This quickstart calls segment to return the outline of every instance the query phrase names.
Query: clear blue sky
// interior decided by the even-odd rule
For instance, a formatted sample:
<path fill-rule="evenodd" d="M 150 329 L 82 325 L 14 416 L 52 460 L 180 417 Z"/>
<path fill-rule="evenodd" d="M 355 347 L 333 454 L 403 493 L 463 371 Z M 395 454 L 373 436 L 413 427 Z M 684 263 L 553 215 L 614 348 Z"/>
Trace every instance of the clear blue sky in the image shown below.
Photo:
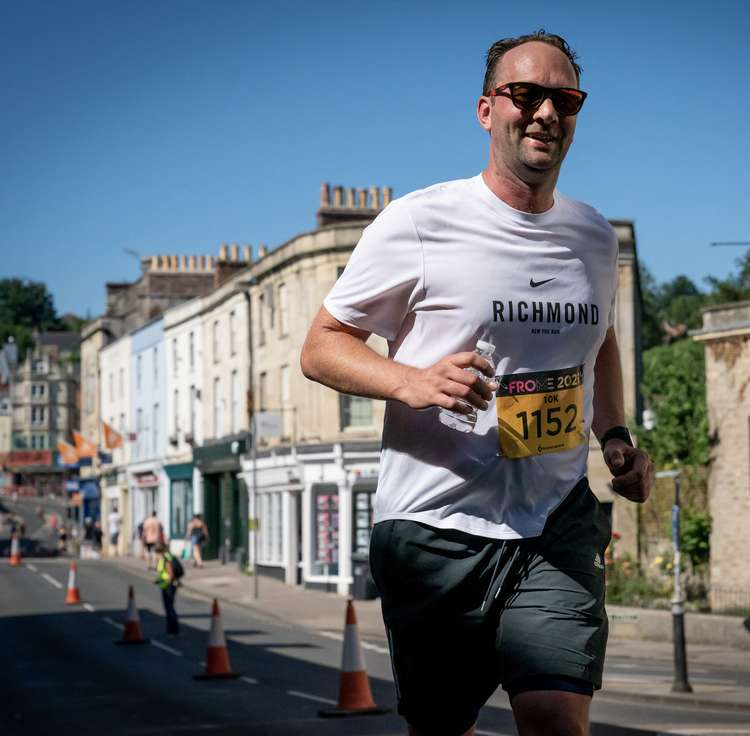
<path fill-rule="evenodd" d="M 634 219 L 641 259 L 661 282 L 683 272 L 701 285 L 704 274 L 727 276 L 743 248 L 709 248 L 712 240 L 750 240 L 750 57 L 747 38 L 750 2 L 501 2 L 304 2 L 154 1 L 38 2 L 0 3 L 0 276 L 24 276 L 48 283 L 59 311 L 98 314 L 104 309 L 104 282 L 136 278 L 139 264 L 122 249 L 151 253 L 215 253 L 222 242 L 276 245 L 313 226 L 321 181 L 348 186 L 390 185 L 397 196 L 438 181 L 474 175 L 486 165 L 487 139 L 473 113 L 484 73 L 483 53 L 494 40 L 542 27 L 565 36 L 579 53 L 584 70 L 580 86 L 590 92 L 558 187 L 568 195 L 596 206 L 606 217 Z"/>

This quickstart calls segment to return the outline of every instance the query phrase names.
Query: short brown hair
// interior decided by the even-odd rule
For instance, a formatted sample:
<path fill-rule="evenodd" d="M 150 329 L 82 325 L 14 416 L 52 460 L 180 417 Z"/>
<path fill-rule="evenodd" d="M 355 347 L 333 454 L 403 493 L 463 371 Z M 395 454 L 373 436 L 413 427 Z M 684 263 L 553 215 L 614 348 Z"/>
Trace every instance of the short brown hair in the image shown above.
<path fill-rule="evenodd" d="M 497 40 L 489 49 L 486 56 L 486 71 L 484 79 L 483 95 L 487 95 L 494 87 L 494 78 L 497 65 L 502 57 L 510 50 L 525 43 L 537 41 L 549 44 L 561 50 L 567 57 L 573 66 L 577 79 L 580 80 L 582 68 L 577 62 L 577 55 L 561 36 L 546 33 L 543 28 L 533 33 L 513 38 Z"/>

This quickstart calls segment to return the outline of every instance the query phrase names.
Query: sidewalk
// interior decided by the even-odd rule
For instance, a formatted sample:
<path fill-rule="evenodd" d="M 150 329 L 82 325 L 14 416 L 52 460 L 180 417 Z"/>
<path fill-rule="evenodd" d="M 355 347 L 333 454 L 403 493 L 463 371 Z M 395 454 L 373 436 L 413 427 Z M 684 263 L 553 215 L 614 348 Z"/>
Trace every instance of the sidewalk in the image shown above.
<path fill-rule="evenodd" d="M 335 633 L 342 633 L 345 616 L 345 598 L 336 594 L 289 586 L 275 579 L 261 576 L 259 580 L 259 598 L 253 598 L 253 578 L 240 572 L 235 564 L 222 565 L 210 560 L 203 569 L 187 567 L 183 583 L 185 589 L 194 593 L 245 607 L 259 618 L 285 625 Z M 671 693 L 672 676 L 663 674 L 641 674 L 625 675 L 618 673 L 606 676 L 600 696 L 694 706 L 750 710 L 750 676 L 747 687 L 730 682 L 729 676 L 714 683 L 693 683 L 693 693 Z M 640 664 L 663 665 L 666 672 L 671 672 L 673 650 L 671 641 L 650 641 L 633 639 L 631 631 L 625 632 L 628 638 L 619 638 L 616 623 L 612 628 L 607 651 L 611 657 L 634 659 L 634 668 Z M 750 673 L 750 652 L 738 648 L 691 644 L 688 636 L 688 673 L 691 668 L 719 667 L 730 671 Z M 381 615 L 379 600 L 355 602 L 360 635 L 364 639 L 385 644 L 387 640 Z M 149 579 L 154 573 L 146 570 L 144 561 L 130 557 L 107 559 Z M 624 611 L 632 610 L 618 607 L 616 616 L 625 617 Z"/>

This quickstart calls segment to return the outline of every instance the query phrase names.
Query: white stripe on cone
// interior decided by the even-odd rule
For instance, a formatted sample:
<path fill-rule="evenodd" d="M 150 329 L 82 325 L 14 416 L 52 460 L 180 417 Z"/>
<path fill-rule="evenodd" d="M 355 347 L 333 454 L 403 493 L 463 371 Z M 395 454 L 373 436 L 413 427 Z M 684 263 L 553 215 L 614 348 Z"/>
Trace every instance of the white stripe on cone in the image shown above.
<path fill-rule="evenodd" d="M 226 642 L 223 630 L 220 621 L 219 615 L 212 615 L 208 644 L 209 647 L 226 647 Z"/>
<path fill-rule="evenodd" d="M 345 627 L 341 672 L 357 672 L 366 670 L 360 642 L 357 624 L 347 624 Z"/>
<path fill-rule="evenodd" d="M 129 591 L 128 599 L 128 603 L 126 617 L 126 621 L 130 622 L 139 623 L 139 617 L 138 610 L 135 604 L 134 596 L 131 588 Z"/>
<path fill-rule="evenodd" d="M 13 536 L 11 542 L 11 556 L 16 556 L 20 554 L 20 545 L 19 540 L 17 536 Z"/>
<path fill-rule="evenodd" d="M 75 583 L 76 577 L 76 569 L 72 564 L 69 569 L 68 585 L 68 589 L 71 590 L 76 587 Z"/>

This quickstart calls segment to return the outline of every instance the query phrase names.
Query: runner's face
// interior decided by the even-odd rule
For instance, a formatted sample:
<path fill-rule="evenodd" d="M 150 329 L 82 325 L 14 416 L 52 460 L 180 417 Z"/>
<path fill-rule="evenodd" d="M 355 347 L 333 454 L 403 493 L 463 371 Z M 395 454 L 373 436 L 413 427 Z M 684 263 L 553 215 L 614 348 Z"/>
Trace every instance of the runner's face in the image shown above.
<path fill-rule="evenodd" d="M 550 176 L 556 176 L 572 141 L 576 123 L 576 116 L 560 116 L 548 98 L 534 112 L 525 112 L 517 108 L 509 97 L 499 96 L 491 100 L 490 126 L 491 144 L 496 165 L 525 182 L 536 183 Z M 544 42 L 528 42 L 509 51 L 501 59 L 496 70 L 495 87 L 511 82 L 532 82 L 548 87 L 578 87 L 578 81 L 571 63 L 562 51 Z"/>

